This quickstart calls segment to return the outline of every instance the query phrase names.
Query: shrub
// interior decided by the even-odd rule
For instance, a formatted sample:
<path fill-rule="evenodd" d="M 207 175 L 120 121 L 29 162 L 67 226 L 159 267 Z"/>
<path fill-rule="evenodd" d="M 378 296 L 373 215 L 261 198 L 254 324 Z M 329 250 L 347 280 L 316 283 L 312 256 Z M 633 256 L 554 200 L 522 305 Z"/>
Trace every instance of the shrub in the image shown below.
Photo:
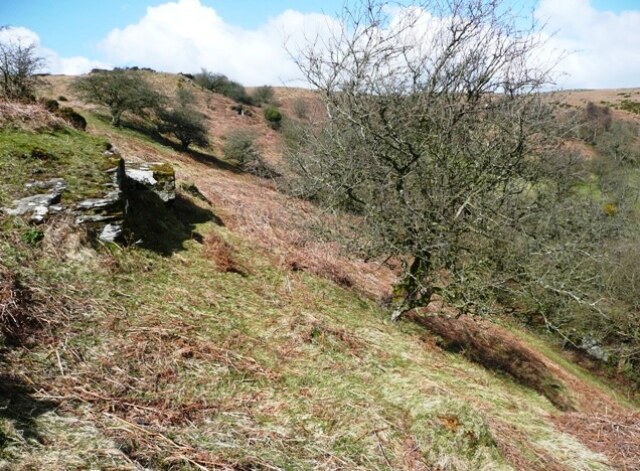
<path fill-rule="evenodd" d="M 73 85 L 74 89 L 88 102 L 108 106 L 112 119 L 112 124 L 120 126 L 123 113 L 128 112 L 143 116 L 148 110 L 154 110 L 160 107 L 167 98 L 158 92 L 147 82 L 139 72 L 129 70 L 115 69 L 111 71 L 98 71 L 76 79 Z"/>
<path fill-rule="evenodd" d="M 51 112 L 56 112 L 59 108 L 59 102 L 54 99 L 44 99 L 41 101 L 45 109 L 46 109 Z"/>
<path fill-rule="evenodd" d="M 307 101 L 300 97 L 299 97 L 294 100 L 293 105 L 293 110 L 294 114 L 297 118 L 302 120 L 307 119 L 308 115 L 308 105 Z"/>
<path fill-rule="evenodd" d="M 226 159 L 234 162 L 243 167 L 249 162 L 254 161 L 259 158 L 259 153 L 255 144 L 255 137 L 252 133 L 242 130 L 235 130 L 226 136 L 223 148 L 223 153 Z"/>
<path fill-rule="evenodd" d="M 11 100 L 34 101 L 34 92 L 36 84 L 36 74 L 44 64 L 44 59 L 36 55 L 36 45 L 32 43 L 28 45 L 23 44 L 20 40 L 0 40 L 0 94 L 6 98 Z M 7 27 L 0 27 L 1 30 Z"/>
<path fill-rule="evenodd" d="M 264 110 L 264 117 L 270 124 L 273 129 L 279 129 L 282 123 L 283 115 L 281 111 L 276 107 L 269 107 Z"/>
<path fill-rule="evenodd" d="M 70 107 L 64 107 L 57 110 L 56 114 L 69 123 L 73 127 L 80 130 L 86 130 L 87 122 L 85 118 Z"/>
<path fill-rule="evenodd" d="M 236 163 L 244 171 L 262 178 L 274 178 L 280 176 L 280 173 L 271 167 L 262 157 L 255 143 L 255 136 L 249 132 L 242 130 L 237 130 L 232 132 L 227 136 L 223 147 L 223 151 L 225 158 Z"/>
<path fill-rule="evenodd" d="M 270 86 L 262 86 L 257 88 L 253 93 L 253 99 L 255 103 L 259 105 L 264 104 L 273 104 L 275 99 L 274 89 Z"/>
<path fill-rule="evenodd" d="M 192 143 L 202 147 L 209 146 L 206 127 L 204 125 L 204 116 L 198 112 L 188 107 L 179 107 L 172 110 L 162 110 L 159 114 L 161 120 L 158 126 L 158 131 L 162 134 L 172 134 L 180 141 L 182 148 L 186 150 Z"/>
<path fill-rule="evenodd" d="M 209 145 L 206 128 L 204 124 L 205 116 L 192 107 L 197 97 L 189 90 L 179 85 L 176 94 L 176 104 L 173 109 L 163 109 L 158 112 L 159 119 L 158 130 L 161 134 L 172 134 L 180 141 L 182 148 L 186 150 L 191 144 L 195 144 L 204 147 Z"/>
<path fill-rule="evenodd" d="M 203 68 L 200 73 L 195 75 L 195 81 L 197 84 L 210 91 L 221 94 L 237 102 L 249 105 L 253 104 L 253 99 L 247 94 L 243 85 L 230 79 L 223 74 L 219 74 L 210 72 Z"/>

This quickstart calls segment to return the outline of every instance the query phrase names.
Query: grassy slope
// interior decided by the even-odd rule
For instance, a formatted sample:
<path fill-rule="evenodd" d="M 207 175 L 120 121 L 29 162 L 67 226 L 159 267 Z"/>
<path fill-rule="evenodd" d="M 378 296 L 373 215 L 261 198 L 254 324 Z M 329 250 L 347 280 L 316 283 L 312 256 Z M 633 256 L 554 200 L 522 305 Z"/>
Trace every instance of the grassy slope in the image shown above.
<path fill-rule="evenodd" d="M 174 162 L 180 179 L 194 181 L 215 206 L 211 207 L 186 195 L 174 213 L 200 206 L 211 217 L 187 220 L 195 235 L 174 245 L 172 255 L 161 255 L 149 249 L 104 247 L 88 251 L 60 219 L 51 223 L 42 242 L 34 247 L 20 238 L 29 228 L 19 219 L 1 217 L 0 258 L 44 299 L 52 295 L 64 304 L 49 316 L 61 322 L 29 348 L 3 352 L 1 369 L 10 373 L 0 394 L 0 442 L 0 469 L 134 469 L 134 460 L 153 468 L 322 469 L 610 469 L 606 457 L 590 451 L 573 436 L 559 431 L 552 417 L 559 414 L 546 399 L 506 378 L 438 349 L 430 336 L 412 324 L 392 325 L 376 302 L 310 273 L 288 271 L 243 222 L 243 215 L 232 213 L 239 199 L 224 199 L 231 187 L 261 192 L 261 197 L 277 206 L 279 195 L 246 177 L 179 153 L 134 132 L 115 130 L 88 114 L 92 134 L 105 135 L 130 157 Z M 71 181 L 100 170 L 100 139 L 72 131 L 44 136 L 0 132 L 0 170 L 15 177 L 1 184 L 2 201 L 21 192 L 20 183 L 40 162 L 24 159 L 17 170 L 14 148 L 44 145 L 68 159 L 55 172 Z M 221 271 L 219 245 L 211 242 L 223 239 L 233 248 L 229 255 L 246 275 Z M 583 371 L 578 374 L 607 398 L 613 394 Z M 552 357 L 572 377 L 578 370 Z M 553 354 L 535 339 L 529 339 L 546 354 Z"/>

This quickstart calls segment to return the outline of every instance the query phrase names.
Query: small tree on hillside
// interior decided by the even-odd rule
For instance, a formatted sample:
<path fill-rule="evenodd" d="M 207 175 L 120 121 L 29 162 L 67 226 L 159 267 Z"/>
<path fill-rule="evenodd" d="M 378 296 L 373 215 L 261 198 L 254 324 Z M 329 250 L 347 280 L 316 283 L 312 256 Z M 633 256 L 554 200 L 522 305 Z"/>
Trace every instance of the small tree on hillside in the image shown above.
<path fill-rule="evenodd" d="M 191 92 L 181 87 L 177 93 L 177 105 L 172 109 L 164 109 L 159 112 L 160 121 L 158 125 L 158 131 L 162 134 L 172 134 L 178 139 L 185 150 L 192 144 L 204 147 L 209 145 L 206 128 L 204 124 L 205 116 L 193 108 L 195 97 Z"/>
<path fill-rule="evenodd" d="M 34 90 L 36 83 L 35 74 L 41 69 L 44 64 L 44 59 L 37 56 L 35 44 L 25 44 L 19 39 L 4 39 L 0 41 L 0 71 L 1 77 L 0 88 L 0 92 L 5 99 L 32 99 L 34 94 Z M 0 27 L 0 31 L 9 29 L 6 27 Z"/>
<path fill-rule="evenodd" d="M 343 29 L 330 38 L 309 46 L 297 61 L 308 81 L 319 91 L 326 109 L 325 122 L 309 129 L 301 141 L 307 144 L 289 157 L 294 171 L 298 174 L 302 195 L 360 216 L 356 229 L 363 247 L 379 254 L 397 256 L 407 262 L 396 291 L 398 306 L 394 318 L 409 308 L 428 302 L 436 290 L 464 310 L 478 311 L 491 302 L 483 299 L 495 262 L 489 260 L 490 247 L 504 225 L 518 226 L 534 202 L 540 156 L 535 149 L 543 144 L 541 131 L 552 115 L 539 99 L 537 91 L 548 81 L 545 71 L 530 66 L 537 45 L 532 30 L 519 31 L 517 18 L 498 0 L 423 0 L 402 8 L 388 8 L 390 3 L 377 0 L 361 0 L 343 16 Z"/>
<path fill-rule="evenodd" d="M 143 114 L 149 110 L 156 109 L 164 102 L 165 97 L 154 89 L 144 78 L 140 72 L 131 70 L 115 69 L 111 71 L 96 71 L 75 80 L 73 86 L 75 90 L 81 97 L 89 102 L 108 106 L 112 119 L 112 124 L 120 126 L 123 113 L 128 112 L 136 114 Z"/>

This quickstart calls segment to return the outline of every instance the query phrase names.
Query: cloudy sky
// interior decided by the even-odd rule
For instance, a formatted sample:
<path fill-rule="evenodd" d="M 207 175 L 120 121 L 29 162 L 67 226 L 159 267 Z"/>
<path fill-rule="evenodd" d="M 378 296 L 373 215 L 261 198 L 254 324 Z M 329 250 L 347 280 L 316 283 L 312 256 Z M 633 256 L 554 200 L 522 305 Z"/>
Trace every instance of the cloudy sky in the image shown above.
<path fill-rule="evenodd" d="M 224 74 L 247 85 L 299 85 L 299 74 L 283 45 L 287 40 L 289 45 L 301 44 L 310 34 L 332 28 L 335 13 L 344 5 L 342 0 L 101 0 L 0 0 L 0 24 L 11 25 L 10 29 L 0 33 L 0 38 L 9 35 L 37 44 L 40 54 L 47 58 L 48 72 L 80 75 L 95 67 L 129 66 L 136 65 L 171 72 L 196 72 L 202 67 Z M 566 51 L 566 56 L 558 66 L 558 86 L 562 88 L 605 88 L 640 87 L 640 0 L 517 0 L 520 5 L 524 2 L 546 26 L 546 32 L 553 33 L 548 46 L 549 50 Z"/>

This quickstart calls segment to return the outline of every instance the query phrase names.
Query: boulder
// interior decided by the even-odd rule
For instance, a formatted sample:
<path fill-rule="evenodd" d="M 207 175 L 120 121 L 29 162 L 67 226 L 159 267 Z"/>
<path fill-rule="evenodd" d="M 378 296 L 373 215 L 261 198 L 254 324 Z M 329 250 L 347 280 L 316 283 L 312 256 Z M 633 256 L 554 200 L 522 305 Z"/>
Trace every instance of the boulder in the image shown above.
<path fill-rule="evenodd" d="M 157 195 L 163 202 L 168 203 L 174 201 L 176 196 L 175 179 L 175 172 L 172 166 L 166 163 L 126 163 L 124 170 L 126 185 L 135 188 L 136 186 L 143 187 Z"/>
<path fill-rule="evenodd" d="M 588 355 L 596 359 L 604 362 L 608 362 L 610 358 L 609 354 L 594 337 L 590 335 L 587 335 L 582 338 L 582 342 L 581 347 Z"/>

